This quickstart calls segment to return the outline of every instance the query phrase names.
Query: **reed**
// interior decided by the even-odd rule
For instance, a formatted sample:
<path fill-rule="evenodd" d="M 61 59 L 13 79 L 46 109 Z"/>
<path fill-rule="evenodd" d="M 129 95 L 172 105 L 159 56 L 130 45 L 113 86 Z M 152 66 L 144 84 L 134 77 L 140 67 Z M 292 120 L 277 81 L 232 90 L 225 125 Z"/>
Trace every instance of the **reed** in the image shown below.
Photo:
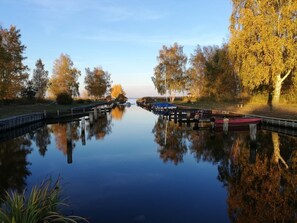
<path fill-rule="evenodd" d="M 0 212 L 0 223 L 37 223 L 41 222 L 45 223 L 56 222 L 75 223 L 80 222 L 88 222 L 87 220 L 81 217 L 77 216 L 65 216 L 60 213 L 60 208 L 66 205 L 61 199 L 60 193 L 61 191 L 59 184 L 59 179 L 52 184 L 52 180 L 45 180 L 42 184 L 33 187 L 28 195 L 25 190 L 21 193 L 14 192 L 7 192 L 2 200 L 2 206 Z"/>

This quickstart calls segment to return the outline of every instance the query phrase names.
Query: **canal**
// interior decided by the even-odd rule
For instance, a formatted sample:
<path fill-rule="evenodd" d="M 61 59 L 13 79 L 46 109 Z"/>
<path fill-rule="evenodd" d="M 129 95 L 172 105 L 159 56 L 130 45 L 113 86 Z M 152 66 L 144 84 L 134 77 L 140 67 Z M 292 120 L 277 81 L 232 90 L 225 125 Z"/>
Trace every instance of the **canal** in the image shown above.
<path fill-rule="evenodd" d="M 87 118 L 84 126 L 82 119 L 76 119 L 69 123 L 62 123 L 47 125 L 13 139 L 2 139 L 0 143 L 0 194 L 3 195 L 4 190 L 11 189 L 21 190 L 25 188 L 30 188 L 48 178 L 56 179 L 61 177 L 62 193 L 70 207 L 65 210 L 66 214 L 73 214 L 85 217 L 91 222 L 113 223 L 118 222 L 172 223 L 179 222 L 297 222 L 297 138 L 270 131 L 258 130 L 256 143 L 249 140 L 249 131 L 230 131 L 227 136 L 220 132 L 211 131 L 207 129 L 197 130 L 165 120 L 133 104 L 131 107 L 118 107 L 106 115 L 101 115 L 92 125 Z"/>

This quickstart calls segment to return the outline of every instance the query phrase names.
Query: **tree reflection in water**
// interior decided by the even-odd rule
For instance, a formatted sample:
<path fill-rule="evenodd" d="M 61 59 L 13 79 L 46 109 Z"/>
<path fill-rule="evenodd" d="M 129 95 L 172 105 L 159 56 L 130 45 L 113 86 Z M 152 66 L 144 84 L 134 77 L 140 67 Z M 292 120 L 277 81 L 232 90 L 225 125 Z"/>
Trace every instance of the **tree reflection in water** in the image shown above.
<path fill-rule="evenodd" d="M 112 118 L 116 120 L 120 120 L 122 119 L 125 112 L 125 106 L 117 106 L 111 110 L 111 114 Z"/>
<path fill-rule="evenodd" d="M 56 148 L 63 152 L 64 155 L 67 155 L 67 123 L 60 123 L 58 124 L 54 124 L 50 126 L 50 131 L 54 134 L 55 138 Z M 79 121 L 73 121 L 75 122 L 71 122 L 71 142 L 72 140 L 71 148 L 74 149 L 76 145 L 74 143 L 80 139 L 79 134 L 78 128 L 79 126 Z"/>
<path fill-rule="evenodd" d="M 91 140 L 94 136 L 96 140 L 102 140 L 106 135 L 110 134 L 112 130 L 111 127 L 111 120 L 108 114 L 104 115 L 99 117 L 96 121 L 95 119 L 92 125 L 90 123 L 87 125 L 87 129 L 88 137 L 87 135 L 88 140 Z"/>
<path fill-rule="evenodd" d="M 170 122 L 159 117 L 159 118 L 152 131 L 155 137 L 155 142 L 159 145 L 158 152 L 160 153 L 160 157 L 164 162 L 171 161 L 176 165 L 182 162 L 183 162 L 183 157 L 186 152 L 187 152 L 186 137 L 185 132 L 182 127 L 180 127 L 176 124 L 174 122 Z"/>
<path fill-rule="evenodd" d="M 208 131 L 185 131 L 180 127 L 171 122 L 159 118 L 153 129 L 155 137 L 155 141 L 159 146 L 160 158 L 165 162 L 170 160 L 177 164 L 183 161 L 183 157 L 187 152 L 187 144 L 192 155 L 196 158 L 197 162 L 204 161 L 213 163 L 218 165 L 218 180 L 222 182 L 227 191 L 228 197 L 227 201 L 228 205 L 228 212 L 231 222 L 297 222 L 297 192 L 296 188 L 297 182 L 297 138 L 285 136 L 281 136 L 277 133 L 273 132 L 261 131 L 258 134 L 258 142 L 254 142 L 250 141 L 249 132 L 229 132 L 226 137 L 221 133 L 217 133 L 213 134 Z"/>
<path fill-rule="evenodd" d="M 50 140 L 50 134 L 49 129 L 47 125 L 44 125 L 44 126 L 36 130 L 36 131 L 33 135 L 33 141 L 35 141 L 36 145 L 39 149 L 39 152 L 41 156 L 45 156 L 47 150 L 47 146 L 51 143 Z"/>
<path fill-rule="evenodd" d="M 32 149 L 30 148 L 31 142 L 28 134 L 23 136 L 1 143 L 0 148 L 0 196 L 2 197 L 5 190 L 9 189 L 13 189 L 21 192 L 26 185 L 26 179 L 31 173 L 27 167 L 30 163 L 27 160 L 27 155 L 31 153 Z"/>
<path fill-rule="evenodd" d="M 296 193 L 297 178 L 295 166 L 292 161 L 296 160 L 296 151 L 294 151 L 282 146 L 278 133 L 265 132 L 267 133 L 260 134 L 261 144 L 257 146 L 257 153 L 254 162 L 250 162 L 251 158 L 250 150 L 253 149 L 246 139 L 249 137 L 243 137 L 239 135 L 235 137 L 234 143 L 230 149 L 229 162 L 221 162 L 218 167 L 219 171 L 219 180 L 224 183 L 228 192 L 228 210 L 230 218 L 232 222 L 296 222 L 297 198 Z M 296 139 L 290 138 L 294 141 L 295 149 L 297 144 Z M 279 151 L 283 151 L 284 157 Z M 232 159 L 235 154 L 236 159 Z M 291 163 L 290 167 L 287 163 Z"/>

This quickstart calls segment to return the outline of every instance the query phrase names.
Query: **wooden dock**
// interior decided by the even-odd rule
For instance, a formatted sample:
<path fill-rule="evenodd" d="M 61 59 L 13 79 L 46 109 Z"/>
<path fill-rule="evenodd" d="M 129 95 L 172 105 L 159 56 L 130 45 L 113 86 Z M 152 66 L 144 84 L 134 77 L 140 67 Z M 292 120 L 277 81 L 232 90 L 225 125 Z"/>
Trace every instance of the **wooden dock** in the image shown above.
<path fill-rule="evenodd" d="M 83 116 L 88 115 L 96 110 L 100 113 L 104 113 L 109 112 L 112 108 L 113 104 L 111 103 L 101 103 L 103 102 L 88 106 L 76 107 L 70 109 L 69 111 L 61 112 L 59 110 L 55 113 L 48 113 L 44 112 L 27 114 L 16 116 L 11 117 L 3 119 L 0 120 L 0 132 L 3 132 L 14 129 L 24 126 L 39 122 L 54 123 L 61 120 L 70 119 Z"/>
<path fill-rule="evenodd" d="M 138 103 L 138 105 L 153 112 L 154 113 L 165 117 L 171 120 L 182 122 L 198 122 L 202 120 L 205 122 L 210 122 L 210 118 L 214 117 L 215 118 L 222 118 L 226 117 L 230 118 L 235 117 L 255 117 L 262 118 L 262 126 L 273 126 L 282 128 L 297 129 L 297 120 L 284 119 L 248 114 L 239 114 L 227 111 L 202 109 L 185 108 L 167 109 L 166 108 L 155 110 L 149 109 L 152 107 L 148 104 L 144 105 Z"/>

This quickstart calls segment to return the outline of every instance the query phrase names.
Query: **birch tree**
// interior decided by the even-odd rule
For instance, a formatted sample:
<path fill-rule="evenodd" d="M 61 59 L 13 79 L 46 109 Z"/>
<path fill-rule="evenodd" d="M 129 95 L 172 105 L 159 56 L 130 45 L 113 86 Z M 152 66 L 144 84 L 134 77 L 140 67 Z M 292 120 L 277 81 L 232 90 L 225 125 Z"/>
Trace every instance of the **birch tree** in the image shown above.
<path fill-rule="evenodd" d="M 90 96 L 92 96 L 98 99 L 102 97 L 106 94 L 109 89 L 111 85 L 110 74 L 106 71 L 99 67 L 95 68 L 94 68 L 92 72 L 88 67 L 86 70 L 85 84 L 86 84 L 85 88 Z"/>
<path fill-rule="evenodd" d="M 76 96 L 79 95 L 79 85 L 78 78 L 80 75 L 80 71 L 74 67 L 73 63 L 70 57 L 66 54 L 61 54 L 59 58 L 55 61 L 54 65 L 52 78 L 50 79 L 50 83 L 49 90 L 52 95 L 56 96 L 60 94 L 61 93 L 66 93 L 72 96 Z"/>
<path fill-rule="evenodd" d="M 174 42 L 174 45 L 169 47 L 165 46 L 159 51 L 159 56 L 157 57 L 158 65 L 154 69 L 154 76 L 151 78 L 159 94 L 164 95 L 168 91 L 171 96 L 172 100 L 174 100 L 174 92 L 181 92 L 185 90 L 186 82 L 186 68 L 187 58 L 183 51 L 183 47 Z"/>
<path fill-rule="evenodd" d="M 242 79 L 243 86 L 252 91 L 262 85 L 269 86 L 272 96 L 272 105 L 276 105 L 279 103 L 283 82 L 290 76 L 296 76 L 297 56 L 297 0 L 263 0 L 259 1 L 251 0 L 232 0 L 233 4 L 233 11 L 231 17 L 231 24 L 230 29 L 231 33 L 230 44 L 230 51 L 234 61 L 237 70 Z"/>

